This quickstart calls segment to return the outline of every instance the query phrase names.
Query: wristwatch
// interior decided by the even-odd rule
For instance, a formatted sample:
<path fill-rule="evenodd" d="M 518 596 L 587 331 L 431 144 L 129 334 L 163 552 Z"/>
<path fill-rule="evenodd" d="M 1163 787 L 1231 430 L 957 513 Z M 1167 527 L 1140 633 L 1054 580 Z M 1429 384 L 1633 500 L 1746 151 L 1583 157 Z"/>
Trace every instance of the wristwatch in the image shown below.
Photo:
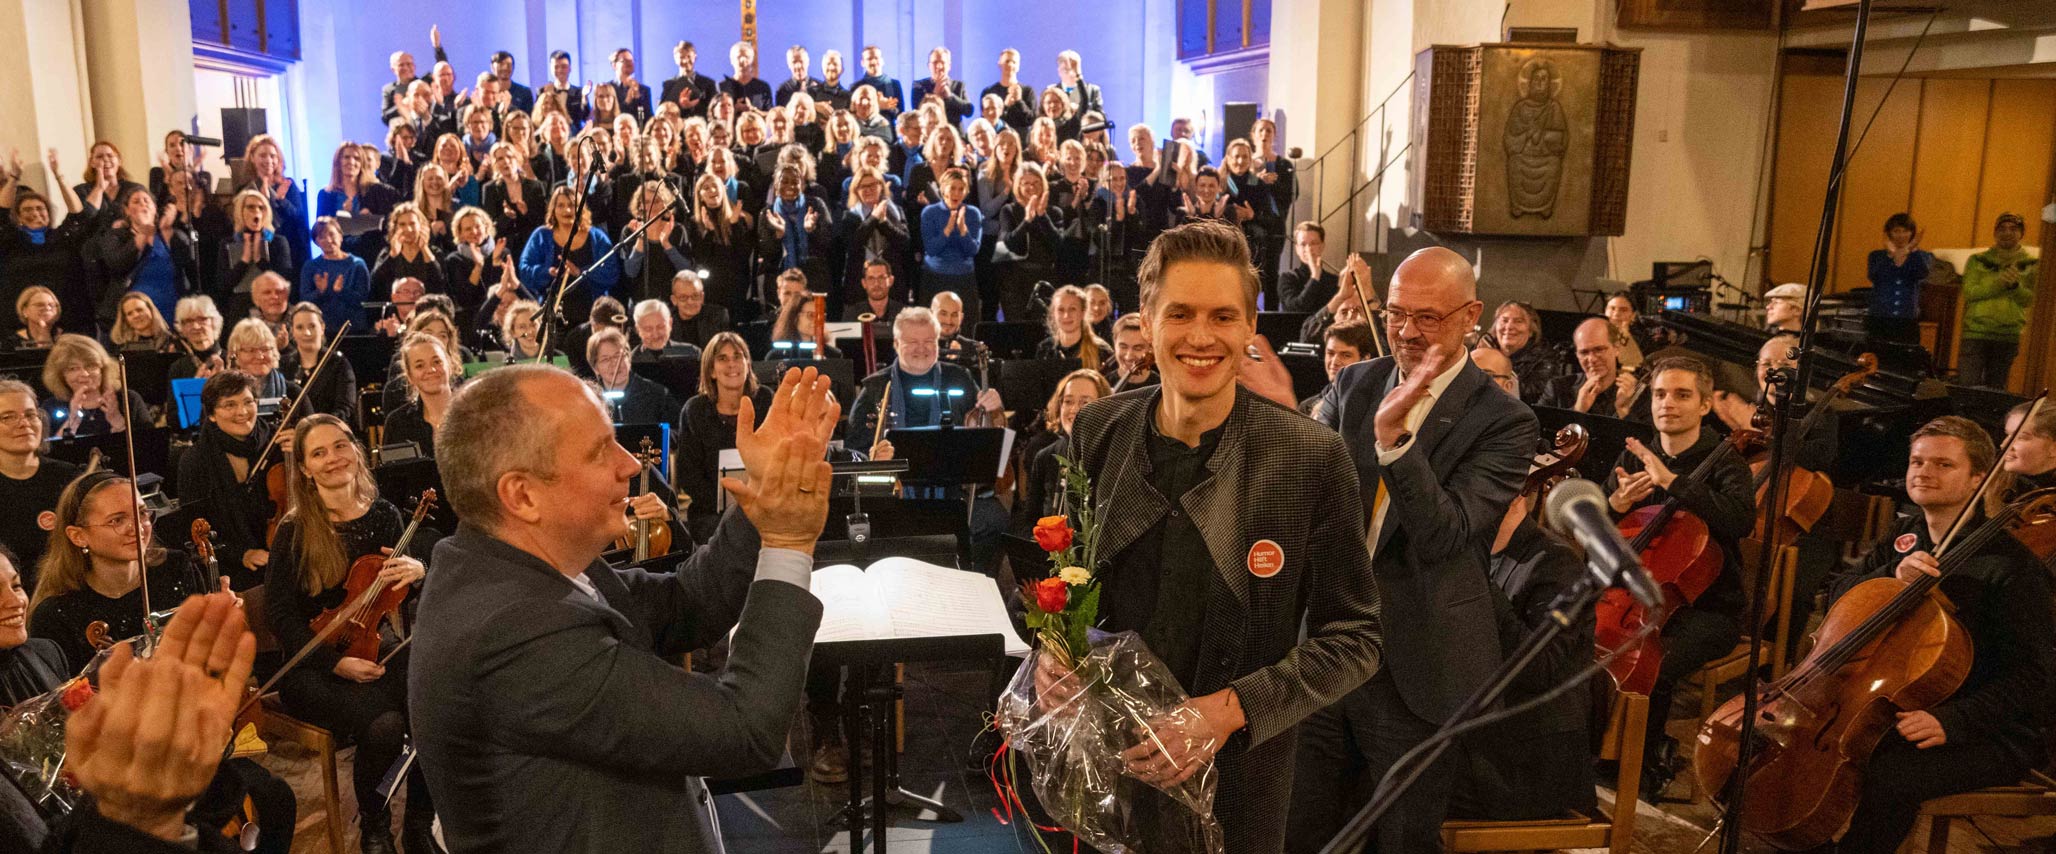
<path fill-rule="evenodd" d="M 1405 446 L 1413 437 L 1412 431 L 1406 431 L 1397 436 L 1389 447 L 1381 446 L 1377 449 L 1382 452 L 1386 452 L 1395 451 Z"/>

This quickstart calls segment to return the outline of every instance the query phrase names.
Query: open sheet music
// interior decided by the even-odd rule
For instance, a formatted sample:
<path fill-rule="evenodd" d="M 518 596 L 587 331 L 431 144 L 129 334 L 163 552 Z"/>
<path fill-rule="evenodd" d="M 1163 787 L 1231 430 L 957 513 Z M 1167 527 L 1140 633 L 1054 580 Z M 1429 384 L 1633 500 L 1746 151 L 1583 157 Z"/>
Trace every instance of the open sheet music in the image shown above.
<path fill-rule="evenodd" d="M 1008 655 L 1025 656 L 1029 649 L 1008 618 L 996 581 L 978 573 L 956 570 L 906 558 L 892 557 L 873 562 L 866 570 L 847 563 L 819 569 L 812 574 L 811 591 L 825 606 L 816 642 L 824 642 L 986 634 L 1001 634 Z"/>

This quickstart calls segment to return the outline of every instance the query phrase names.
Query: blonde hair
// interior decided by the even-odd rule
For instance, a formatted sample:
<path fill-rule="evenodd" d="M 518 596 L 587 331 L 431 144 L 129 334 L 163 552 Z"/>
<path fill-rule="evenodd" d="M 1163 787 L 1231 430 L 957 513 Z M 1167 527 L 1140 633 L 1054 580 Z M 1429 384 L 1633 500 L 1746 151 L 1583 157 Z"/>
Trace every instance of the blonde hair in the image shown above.
<path fill-rule="evenodd" d="M 511 304 L 501 320 L 500 329 L 503 344 L 511 350 L 516 345 L 515 325 L 520 317 L 535 315 L 541 311 L 541 305 L 534 300 L 520 299 Z"/>
<path fill-rule="evenodd" d="M 238 228 L 240 227 L 239 216 L 241 209 L 247 201 L 255 201 L 262 212 L 262 230 L 275 230 L 274 213 L 269 200 L 263 193 L 255 189 L 245 189 L 236 193 L 230 206 L 231 220 Z"/>
<path fill-rule="evenodd" d="M 55 302 L 59 299 L 51 288 L 40 285 L 31 285 L 20 292 L 14 301 L 14 305 L 17 316 L 24 315 L 31 300 L 38 296 L 47 295 Z"/>
<path fill-rule="evenodd" d="M 103 392 L 119 394 L 122 390 L 119 370 L 114 360 L 98 342 L 89 336 L 77 334 L 62 334 L 56 338 L 48 352 L 41 374 L 42 383 L 52 394 L 67 399 L 74 391 L 64 379 L 64 374 L 68 368 L 76 364 L 89 362 L 101 368 L 101 388 Z"/>
<path fill-rule="evenodd" d="M 303 455 L 309 446 L 307 439 L 313 428 L 324 426 L 336 428 L 352 440 L 357 466 L 350 488 L 357 498 L 370 502 L 378 497 L 377 486 L 365 464 L 366 454 L 347 424 L 330 413 L 313 413 L 300 420 L 293 431 L 293 449 L 287 455 L 287 470 L 289 508 L 284 519 L 294 522 L 301 587 L 307 595 L 314 596 L 343 583 L 348 574 L 350 562 L 343 553 L 343 543 L 321 500 L 317 483 L 302 472 Z"/>
<path fill-rule="evenodd" d="M 467 218 L 474 217 L 481 221 L 482 238 L 481 245 L 489 248 L 494 241 L 496 233 L 491 216 L 481 208 L 473 205 L 467 205 L 458 209 L 452 217 L 450 225 L 450 234 L 453 239 L 459 231 L 459 227 Z"/>
<path fill-rule="evenodd" d="M 241 320 L 232 329 L 228 338 L 228 349 L 231 354 L 247 347 L 266 346 L 275 352 L 279 349 L 276 335 L 265 321 L 253 317 Z"/>
<path fill-rule="evenodd" d="M 410 330 L 403 339 L 397 351 L 400 355 L 403 374 L 407 373 L 408 354 L 418 347 L 430 346 L 444 365 L 446 374 L 449 378 L 450 391 L 454 393 L 457 376 L 454 356 L 449 353 L 442 339 L 432 334 Z M 409 379 L 407 394 L 410 401 L 420 400 L 420 389 Z"/>
<path fill-rule="evenodd" d="M 1112 390 L 1104 375 L 1092 368 L 1080 368 L 1065 375 L 1055 387 L 1044 408 L 1044 426 L 1053 433 L 1061 430 L 1061 403 L 1066 389 L 1071 382 L 1082 379 L 1089 381 L 1095 390 L 1098 400 L 1111 396 Z"/>
<path fill-rule="evenodd" d="M 417 202 L 410 201 L 396 204 L 387 216 L 387 252 L 395 256 L 401 253 L 400 236 L 404 231 L 413 228 L 419 228 L 421 241 L 420 250 L 425 255 L 432 255 L 433 251 L 429 247 L 430 235 L 429 216 Z M 419 225 L 411 226 L 403 225 L 403 218 L 410 215 L 420 219 Z M 417 194 L 422 185 L 417 181 Z"/>
<path fill-rule="evenodd" d="M 34 615 L 42 603 L 50 599 L 84 589 L 91 567 L 91 558 L 84 549 L 71 542 L 65 531 L 70 527 L 78 527 L 87 502 L 102 489 L 117 485 L 133 490 L 129 479 L 106 469 L 102 469 L 80 476 L 64 488 L 53 511 L 56 518 L 49 535 L 46 550 L 37 567 L 38 582 L 28 609 Z M 146 567 L 161 564 L 166 552 L 154 542 L 147 542 L 142 562 Z M 148 584 L 146 569 L 141 580 Z"/>
<path fill-rule="evenodd" d="M 1051 310 L 1046 314 L 1045 321 L 1046 329 L 1052 340 L 1062 344 L 1055 307 L 1056 303 L 1067 298 L 1076 298 L 1080 304 L 1078 355 L 1082 369 L 1097 370 L 1102 360 L 1100 351 L 1106 344 L 1099 339 L 1089 320 L 1090 300 L 1086 289 L 1073 285 L 1066 285 L 1057 289 L 1051 299 Z"/>

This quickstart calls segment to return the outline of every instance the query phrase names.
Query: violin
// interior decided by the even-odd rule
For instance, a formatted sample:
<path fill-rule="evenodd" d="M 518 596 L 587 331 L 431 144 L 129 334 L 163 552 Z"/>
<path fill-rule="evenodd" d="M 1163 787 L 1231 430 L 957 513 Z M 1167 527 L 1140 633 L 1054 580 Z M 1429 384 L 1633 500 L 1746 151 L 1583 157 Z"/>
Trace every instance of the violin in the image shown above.
<path fill-rule="evenodd" d="M 1776 542 L 1792 543 L 1799 534 L 1810 532 L 1828 510 L 1833 500 L 1834 484 L 1825 474 L 1789 464 L 1785 468 L 1785 480 L 1780 489 L 1780 507 L 1776 522 Z M 1874 354 L 1864 353 L 1857 358 L 1858 369 L 1838 379 L 1797 424 L 1787 428 L 1793 441 L 1801 441 L 1816 428 L 1834 400 L 1847 394 L 1870 379 L 1879 369 Z M 1757 453 L 1751 459 L 1756 501 L 1760 507 L 1766 496 L 1771 478 L 1769 453 Z M 1763 515 L 1759 513 L 1753 538 L 1767 540 Z"/>
<path fill-rule="evenodd" d="M 336 333 L 315 364 L 308 372 L 299 392 L 280 413 L 277 427 L 266 445 L 250 465 L 250 474 L 245 481 L 245 487 L 261 468 L 264 472 L 266 494 L 274 509 L 272 515 L 266 524 L 265 541 L 269 542 L 275 538 L 277 528 L 289 507 L 288 474 L 286 465 L 266 465 L 270 452 L 277 447 L 283 434 L 294 422 L 295 414 L 313 388 L 316 380 L 334 353 L 350 325 L 348 320 L 338 327 Z"/>
<path fill-rule="evenodd" d="M 1607 589 L 1595 607 L 1597 622 L 1596 642 L 1601 655 L 1614 655 L 1607 667 L 1622 691 L 1647 694 L 1654 686 L 1662 658 L 1660 627 L 1677 608 L 1696 601 L 1717 580 L 1726 558 L 1703 519 L 1681 509 L 1674 492 L 1660 504 L 1638 508 L 1617 521 L 1617 527 L 1664 593 L 1664 606 L 1660 613 L 1649 613 L 1622 588 Z M 1736 430 L 1685 478 L 1696 481 L 1705 480 L 1730 453 L 1746 452 L 1762 440 L 1762 429 L 1755 427 Z M 1659 627 L 1634 646 L 1623 650 L 1653 621 Z M 1761 424 L 1768 414 L 1760 409 L 1756 421 Z"/>
<path fill-rule="evenodd" d="M 1747 773 L 1749 796 L 1739 818 L 1743 828 L 1781 849 L 1802 850 L 1826 843 L 1845 825 L 1857 806 L 1865 765 L 1884 734 L 1896 726 L 1896 712 L 1927 709 L 1953 696 L 1972 668 L 1974 650 L 1971 639 L 1936 586 L 1991 542 L 2010 535 L 2043 562 L 2056 552 L 2056 487 L 2028 493 L 1994 514 L 1952 546 L 1955 531 L 1936 549 L 1941 576 L 1921 575 L 1911 583 L 1892 577 L 1867 579 L 1849 590 L 1829 609 L 1815 635 L 1815 646 L 1803 662 L 1759 692 L 1751 737 L 1756 746 Z M 1702 790 L 1720 798 L 1738 765 L 1745 696 L 1736 696 L 1723 705 L 1701 726 L 1693 764 Z M 1979 503 L 1975 498 L 1955 523 L 1959 529 Z"/>
<path fill-rule="evenodd" d="M 614 542 L 614 549 L 632 549 L 632 561 L 639 562 L 646 560 L 652 556 L 668 554 L 672 551 L 673 539 L 669 524 L 631 517 L 628 532 Z M 635 455 L 641 465 L 639 494 L 648 494 L 650 490 L 650 474 L 659 461 L 658 453 L 649 437 L 645 436 L 641 441 L 640 450 Z"/>
<path fill-rule="evenodd" d="M 217 558 L 217 546 L 211 524 L 204 518 L 196 518 L 191 525 L 190 536 L 196 559 L 202 570 L 202 577 L 201 593 L 213 592 L 222 589 L 222 581 Z"/>
<path fill-rule="evenodd" d="M 379 576 L 390 556 L 374 553 L 357 557 L 350 566 L 345 582 L 346 598 L 344 603 L 324 611 L 309 623 L 315 633 L 345 656 L 376 662 L 381 640 L 379 627 L 389 617 L 395 614 L 409 592 L 405 585 L 391 585 Z M 437 492 L 432 488 L 424 491 L 417 503 L 409 523 L 391 552 L 390 557 L 405 556 L 423 521 L 437 502 Z"/>

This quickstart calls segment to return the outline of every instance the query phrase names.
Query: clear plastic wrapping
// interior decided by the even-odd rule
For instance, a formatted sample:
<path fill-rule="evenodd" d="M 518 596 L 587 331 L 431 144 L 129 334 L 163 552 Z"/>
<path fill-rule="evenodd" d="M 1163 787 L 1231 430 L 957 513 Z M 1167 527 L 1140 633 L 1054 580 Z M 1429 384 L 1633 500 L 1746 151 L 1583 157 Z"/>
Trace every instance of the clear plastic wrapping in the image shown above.
<path fill-rule="evenodd" d="M 1134 776 L 1122 754 L 1147 740 L 1176 756 L 1204 747 L 1211 736 L 1197 713 L 1185 706 L 1189 699 L 1169 672 L 1133 632 L 1124 632 L 1097 639 L 1079 665 L 1068 672 L 1044 649 L 1035 650 L 999 699 L 996 721 L 1011 749 L 1026 760 L 1033 793 L 1051 819 L 1082 841 L 1107 854 L 1174 854 L 1178 852 L 1223 853 L 1222 833 L 1211 809 L 1217 782 L 1211 750 L 1199 751 L 1209 758 L 1183 782 L 1160 788 Z"/>

